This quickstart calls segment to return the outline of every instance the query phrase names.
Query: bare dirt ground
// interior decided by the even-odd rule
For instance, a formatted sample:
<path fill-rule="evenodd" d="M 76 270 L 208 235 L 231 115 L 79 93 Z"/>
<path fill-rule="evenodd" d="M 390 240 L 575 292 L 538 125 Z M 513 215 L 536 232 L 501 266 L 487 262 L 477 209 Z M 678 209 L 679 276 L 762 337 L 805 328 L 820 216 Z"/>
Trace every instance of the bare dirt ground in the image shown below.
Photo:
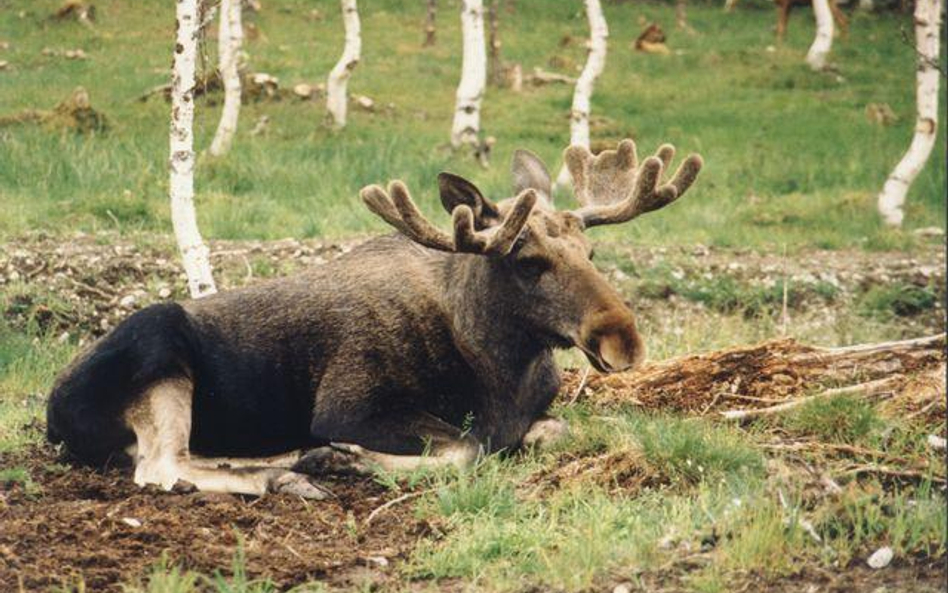
<path fill-rule="evenodd" d="M 186 298 L 185 281 L 174 246 L 166 240 L 134 240 L 110 234 L 57 237 L 37 233 L 0 247 L 0 291 L 11 291 L 2 313 L 16 327 L 33 321 L 42 329 L 78 336 L 82 340 L 105 333 L 128 314 L 153 302 Z M 892 252 L 840 251 L 813 251 L 788 257 L 738 250 L 718 249 L 701 246 L 684 248 L 607 246 L 613 257 L 599 264 L 622 291 L 635 291 L 635 284 L 649 284 L 649 295 L 634 294 L 636 311 L 644 316 L 673 317 L 677 311 L 689 312 L 702 305 L 680 298 L 666 280 L 699 281 L 722 277 L 759 288 L 770 287 L 786 279 L 801 285 L 814 285 L 817 281 L 836 288 L 836 301 L 790 302 L 791 307 L 819 312 L 852 306 L 851 296 L 873 286 L 904 285 L 936 287 L 940 295 L 931 309 L 899 319 L 907 334 L 935 333 L 945 326 L 945 250 L 942 241 L 933 241 L 930 247 L 914 257 Z M 239 286 L 328 261 L 351 249 L 359 240 L 339 242 L 288 239 L 277 241 L 220 241 L 212 243 L 212 261 L 220 290 Z"/>
<path fill-rule="evenodd" d="M 135 487 L 126 471 L 114 470 L 102 472 L 60 465 L 53 450 L 43 447 L 15 456 L 0 457 L 0 466 L 27 466 L 33 475 L 35 486 L 0 484 L 0 591 L 43 591 L 84 580 L 87 591 L 119 591 L 122 584 L 146 574 L 166 554 L 175 563 L 210 575 L 219 569 L 226 575 L 239 546 L 245 557 L 248 574 L 255 578 L 265 575 L 282 589 L 317 579 L 342 589 L 387 582 L 395 562 L 405 557 L 419 538 L 431 535 L 428 523 L 414 519 L 411 505 L 395 505 L 376 515 L 368 528 L 364 523 L 370 512 L 394 496 L 369 479 L 339 479 L 325 482 L 338 498 L 313 504 L 293 496 L 273 495 L 258 499 L 219 494 L 166 492 Z"/>

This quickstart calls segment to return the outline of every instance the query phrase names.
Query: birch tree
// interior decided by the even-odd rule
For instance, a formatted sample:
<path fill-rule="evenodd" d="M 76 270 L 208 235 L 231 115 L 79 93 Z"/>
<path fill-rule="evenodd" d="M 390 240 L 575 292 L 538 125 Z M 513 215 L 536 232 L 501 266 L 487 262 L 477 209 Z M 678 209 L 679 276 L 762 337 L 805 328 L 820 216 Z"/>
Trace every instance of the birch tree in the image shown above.
<path fill-rule="evenodd" d="M 224 103 L 220 121 L 209 150 L 211 155 L 219 156 L 229 152 L 237 128 L 241 101 L 241 83 L 239 69 L 243 36 L 241 0 L 221 0 L 219 27 L 219 69 L 224 88 Z"/>
<path fill-rule="evenodd" d="M 172 220 L 174 231 L 188 281 L 189 291 L 193 298 L 199 298 L 216 292 L 209 259 L 209 251 L 198 230 L 193 200 L 195 156 L 193 145 L 193 136 L 195 68 L 197 54 L 198 10 L 198 0 L 176 0 L 176 40 L 173 59 L 170 140 L 170 196 Z"/>
<path fill-rule="evenodd" d="M 936 141 L 939 94 L 939 73 L 937 62 L 940 56 L 940 34 L 942 7 L 942 0 L 917 0 L 914 16 L 917 58 L 916 83 L 917 116 L 914 135 L 908 150 L 887 179 L 878 198 L 878 209 L 886 223 L 893 226 L 901 226 L 904 217 L 903 206 L 910 186 L 928 160 Z"/>
<path fill-rule="evenodd" d="M 834 23 L 829 0 L 813 0 L 813 6 L 816 23 L 816 33 L 815 38 L 806 56 L 806 60 L 812 69 L 818 71 L 825 67 L 827 58 L 830 51 L 834 34 Z"/>
<path fill-rule="evenodd" d="M 461 0 L 461 18 L 463 45 L 462 73 L 456 96 L 456 106 L 451 135 L 451 145 L 456 148 L 466 144 L 477 145 L 480 128 L 480 107 L 486 85 L 487 71 L 487 61 L 482 0 Z"/>
<path fill-rule="evenodd" d="M 584 0 L 590 29 L 590 40 L 587 61 L 576 83 L 571 110 L 570 145 L 590 146 L 589 118 L 591 98 L 595 82 L 604 69 L 607 49 L 608 28 L 599 0 Z M 570 183 L 570 175 L 564 163 L 557 178 L 557 185 L 563 187 Z"/>
<path fill-rule="evenodd" d="M 347 111 L 347 84 L 353 70 L 359 62 L 361 55 L 361 29 L 356 0 L 340 0 L 345 36 L 344 48 L 341 57 L 329 74 L 327 82 L 327 110 L 331 116 L 335 126 L 340 128 L 345 126 Z"/>

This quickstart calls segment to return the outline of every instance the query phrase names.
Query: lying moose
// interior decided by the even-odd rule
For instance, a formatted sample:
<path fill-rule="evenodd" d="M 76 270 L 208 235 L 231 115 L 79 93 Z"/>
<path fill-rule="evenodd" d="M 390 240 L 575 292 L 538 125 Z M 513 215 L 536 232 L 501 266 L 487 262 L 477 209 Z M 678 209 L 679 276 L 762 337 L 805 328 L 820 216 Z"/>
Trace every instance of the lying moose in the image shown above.
<path fill-rule="evenodd" d="M 328 494 L 311 476 L 322 471 L 363 471 L 374 466 L 392 469 L 444 464 L 468 465 L 481 453 L 544 444 L 566 433 L 566 424 L 546 414 L 561 385 L 552 350 L 577 346 L 600 372 L 632 369 L 645 355 L 630 308 L 591 263 L 592 250 L 583 230 L 598 225 L 624 222 L 673 202 L 691 186 L 703 163 L 698 155 L 688 156 L 668 183 L 660 183 L 675 151 L 667 144 L 639 165 L 632 140 L 595 156 L 583 147 L 572 146 L 564 153 L 580 209 L 560 212 L 552 208 L 550 175 L 540 159 L 527 151 L 516 152 L 512 168 L 516 197 L 494 203 L 463 178 L 443 172 L 438 178 L 441 202 L 453 218 L 453 235 L 438 229 L 419 212 L 402 182 L 364 188 L 360 194 L 369 209 L 400 232 L 366 242 L 340 258 L 293 277 L 274 280 L 180 304 L 157 304 L 134 314 L 83 353 L 58 379 L 47 405 L 48 438 L 81 462 L 102 464 L 129 454 L 135 464 L 134 481 L 170 489 L 181 479 L 201 490 L 254 494 L 287 492 L 318 499 Z"/>

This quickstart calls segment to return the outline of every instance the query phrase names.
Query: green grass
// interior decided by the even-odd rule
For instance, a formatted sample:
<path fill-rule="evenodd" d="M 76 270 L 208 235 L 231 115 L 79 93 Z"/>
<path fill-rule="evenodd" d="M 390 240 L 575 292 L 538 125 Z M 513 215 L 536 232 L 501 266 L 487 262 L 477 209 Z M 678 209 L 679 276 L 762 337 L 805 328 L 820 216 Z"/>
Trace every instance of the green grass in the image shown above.
<path fill-rule="evenodd" d="M 792 433 L 815 437 L 822 442 L 838 442 L 854 444 L 868 440 L 882 425 L 882 421 L 871 404 L 854 396 L 843 395 L 811 400 L 779 419 L 779 424 Z"/>
<path fill-rule="evenodd" d="M 810 72 L 802 60 L 813 32 L 806 8 L 796 13 L 786 42 L 771 53 L 773 12 L 769 5 L 750 3 L 727 15 L 717 5 L 697 4 L 688 9 L 695 37 L 674 31 L 671 6 L 655 3 L 606 3 L 611 32 L 607 66 L 593 97 L 593 138 L 635 137 L 646 152 L 665 140 L 704 155 L 708 166 L 688 198 L 667 212 L 650 215 L 630 227 L 595 231 L 596 236 L 655 244 L 696 242 L 745 247 L 911 248 L 919 239 L 883 229 L 874 212 L 874 196 L 911 139 L 914 98 L 913 50 L 901 41 L 901 29 L 910 25 L 910 14 L 855 15 L 848 39 L 835 41 L 832 58 L 843 76 Z M 483 171 L 468 157 L 439 148 L 447 142 L 460 63 L 459 25 L 455 10 L 440 11 L 437 47 L 421 48 L 423 5 L 405 0 L 390 0 L 363 7 L 364 58 L 351 79 L 350 91 L 372 97 L 381 108 L 374 114 L 353 110 L 348 128 L 338 133 L 325 127 L 322 103 L 291 100 L 245 105 L 233 153 L 215 162 L 203 159 L 197 170 L 197 204 L 201 225 L 207 236 L 222 238 L 336 237 L 385 229 L 356 200 L 360 186 L 393 178 L 405 178 L 428 212 L 437 212 L 434 177 L 443 168 L 469 176 L 495 197 L 510 192 L 507 163 L 513 150 L 524 146 L 543 156 L 554 170 L 568 137 L 569 86 L 528 87 L 520 94 L 490 87 L 483 105 L 484 132 L 497 137 L 493 167 Z M 0 163 L 0 238 L 35 229 L 106 229 L 167 231 L 167 104 L 156 98 L 141 104 L 135 97 L 168 79 L 173 9 L 157 3 L 97 2 L 98 22 L 94 28 L 48 20 L 59 0 L 7 0 L 0 16 L 0 38 L 12 44 L 0 57 L 11 62 L 0 86 L 0 114 L 27 108 L 52 106 L 79 84 L 90 90 L 93 104 L 109 116 L 111 131 L 90 138 L 23 126 L 0 129 L 4 153 Z M 246 45 L 252 69 L 277 75 L 283 85 L 322 80 L 340 53 L 342 30 L 337 11 L 327 6 L 320 21 L 310 19 L 311 2 L 283 0 L 247 17 L 265 36 Z M 525 73 L 554 61 L 582 64 L 586 23 L 578 4 L 524 1 L 501 24 L 504 59 L 523 63 Z M 945 143 L 942 131 L 934 154 L 912 189 L 908 203 L 908 228 L 945 224 Z M 670 34 L 671 56 L 648 56 L 630 50 L 640 16 L 663 23 Z M 196 127 L 197 147 L 208 146 L 221 108 L 200 99 Z M 886 128 L 868 122 L 863 110 L 868 102 L 889 103 L 900 120 Z M 43 47 L 86 49 L 91 59 L 77 62 L 40 54 Z M 265 113 L 273 121 L 267 136 L 250 137 L 254 122 Z M 204 48 L 213 64 L 214 40 Z M 562 48 L 559 40 L 568 35 L 574 42 Z"/>
<path fill-rule="evenodd" d="M 933 308 L 938 300 L 938 296 L 934 288 L 901 283 L 894 283 L 886 285 L 873 286 L 863 295 L 858 304 L 860 312 L 867 317 L 874 317 L 884 320 L 891 319 L 896 316 L 909 317 Z"/>
<path fill-rule="evenodd" d="M 45 408 L 45 398 L 56 374 L 66 365 L 76 351 L 75 345 L 69 342 L 61 342 L 54 337 L 35 331 L 23 333 L 17 333 L 7 326 L 5 321 L 0 320 L 0 452 L 12 451 L 39 440 L 42 436 L 41 426 L 34 422 Z"/>

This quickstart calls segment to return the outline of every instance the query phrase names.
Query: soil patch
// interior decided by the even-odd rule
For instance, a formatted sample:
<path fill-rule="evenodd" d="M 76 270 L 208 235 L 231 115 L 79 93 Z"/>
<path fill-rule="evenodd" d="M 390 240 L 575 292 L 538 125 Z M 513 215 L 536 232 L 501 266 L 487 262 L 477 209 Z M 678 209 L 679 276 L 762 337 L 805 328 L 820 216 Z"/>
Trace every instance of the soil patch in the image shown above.
<path fill-rule="evenodd" d="M 315 503 L 287 495 L 268 495 L 259 499 L 207 493 L 170 493 L 135 486 L 127 472 L 115 469 L 102 472 L 60 465 L 52 449 L 42 448 L 0 457 L 0 467 L 28 467 L 36 485 L 0 484 L 0 591 L 43 590 L 83 580 L 88 591 L 120 591 L 122 583 L 135 582 L 166 555 L 168 562 L 208 574 L 229 574 L 232 560 L 241 548 L 249 576 L 270 579 L 283 589 L 315 579 L 345 589 L 382 584 L 395 577 L 391 568 L 430 530 L 427 523 L 413 518 L 412 504 L 394 505 L 376 516 L 368 528 L 362 524 L 371 511 L 396 495 L 369 479 L 328 479 L 324 482 L 338 498 Z"/>

